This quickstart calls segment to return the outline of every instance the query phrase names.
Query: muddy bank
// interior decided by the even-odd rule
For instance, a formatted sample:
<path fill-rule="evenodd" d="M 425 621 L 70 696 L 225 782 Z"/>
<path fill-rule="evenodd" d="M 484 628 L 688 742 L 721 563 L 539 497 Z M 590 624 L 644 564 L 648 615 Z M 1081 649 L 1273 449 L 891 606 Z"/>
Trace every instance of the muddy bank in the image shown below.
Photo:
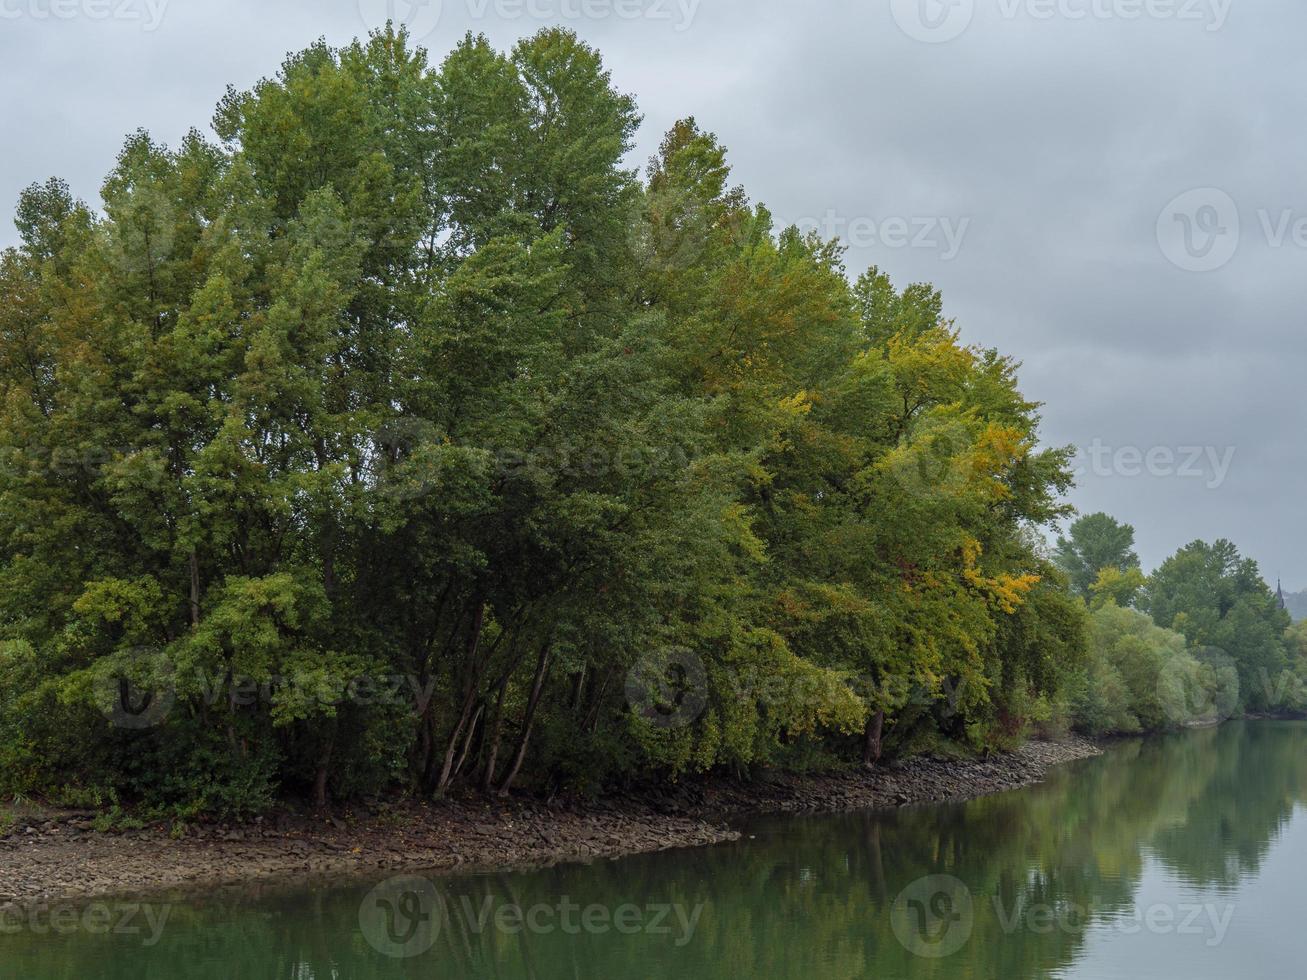
<path fill-rule="evenodd" d="M 740 836 L 727 823 L 732 818 L 755 813 L 833 811 L 964 799 L 1015 788 L 1042 780 L 1051 766 L 1100 754 L 1094 743 L 1076 739 L 1060 742 L 1034 742 L 1011 754 L 984 760 L 946 760 L 922 756 L 870 772 L 820 776 L 773 775 L 756 782 L 694 781 L 594 803 L 515 801 L 508 802 L 376 803 L 340 811 L 332 816 L 280 813 L 244 826 L 191 826 L 178 836 L 161 827 L 123 833 L 97 833 L 90 813 L 37 811 L 15 814 L 13 826 L 0 838 L 0 905 L 37 903 L 299 880 L 348 877 L 381 877 L 404 870 L 441 873 L 544 866 L 731 841 Z"/>

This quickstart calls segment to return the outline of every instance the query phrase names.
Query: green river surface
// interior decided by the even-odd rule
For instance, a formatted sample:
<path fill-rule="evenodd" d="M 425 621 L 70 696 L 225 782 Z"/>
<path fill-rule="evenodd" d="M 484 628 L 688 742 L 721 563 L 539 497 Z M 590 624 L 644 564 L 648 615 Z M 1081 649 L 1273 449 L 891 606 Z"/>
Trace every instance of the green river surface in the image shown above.
<path fill-rule="evenodd" d="M 965 803 L 831 816 L 766 818 L 749 822 L 739 843 L 538 871 L 273 891 L 219 891 L 181 903 L 138 909 L 118 902 L 21 921 L 0 918 L 0 978 L 20 980 L 174 980 L 441 978 L 918 978 L 1238 978 L 1303 976 L 1307 964 L 1307 723 L 1248 722 L 1168 737 L 1121 743 L 1100 758 L 1059 769 L 1040 786 Z"/>

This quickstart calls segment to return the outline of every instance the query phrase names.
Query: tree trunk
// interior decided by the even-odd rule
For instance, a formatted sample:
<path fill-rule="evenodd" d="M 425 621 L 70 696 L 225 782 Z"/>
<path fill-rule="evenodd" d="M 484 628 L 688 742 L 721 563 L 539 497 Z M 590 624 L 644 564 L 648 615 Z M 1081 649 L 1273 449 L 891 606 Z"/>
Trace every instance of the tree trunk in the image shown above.
<path fill-rule="evenodd" d="M 583 723 L 582 730 L 593 736 L 597 733 L 606 696 L 614 676 L 609 672 L 600 680 L 591 680 L 591 705 Z"/>
<path fill-rule="evenodd" d="M 313 795 L 314 807 L 321 812 L 327 808 L 327 797 L 331 758 L 333 753 L 334 745 L 334 733 L 329 740 L 315 776 Z"/>
<path fill-rule="evenodd" d="M 489 741 L 488 756 L 482 780 L 482 788 L 485 793 L 490 793 L 493 788 L 502 735 L 504 702 L 511 672 L 504 677 L 499 687 L 496 701 L 493 731 Z"/>
<path fill-rule="evenodd" d="M 523 728 L 513 764 L 499 791 L 500 796 L 507 796 L 518 774 L 526 756 L 532 729 L 551 659 L 552 644 L 546 644 L 542 649 L 535 676 L 532 690 L 524 719 Z"/>
<path fill-rule="evenodd" d="M 466 761 L 484 712 L 484 705 L 479 705 L 467 731 L 462 751 L 454 768 L 452 778 L 457 778 L 462 771 Z"/>
<path fill-rule="evenodd" d="M 196 550 L 192 549 L 189 558 L 190 580 L 190 601 L 191 623 L 193 629 L 198 628 L 200 621 L 200 579 L 198 555 Z"/>
<path fill-rule="evenodd" d="M 485 602 L 478 602 L 476 613 L 473 620 L 468 653 L 469 675 L 467 691 L 459 720 L 448 742 L 439 779 L 437 783 L 435 793 L 438 798 L 443 796 L 449 785 L 460 738 L 471 717 L 472 709 L 476 701 L 479 673 L 476 669 L 475 665 L 485 613 Z"/>
<path fill-rule="evenodd" d="M 882 739 L 885 716 L 885 712 L 881 709 L 869 718 L 865 731 L 865 736 L 863 764 L 866 768 L 873 768 L 879 762 L 882 752 Z"/>
<path fill-rule="evenodd" d="M 440 773 L 434 791 L 437 798 L 442 797 L 447 789 L 451 778 L 456 755 L 461 737 L 472 715 L 472 711 L 475 704 L 475 689 L 469 691 L 463 703 L 459 718 L 447 742 Z"/>
<path fill-rule="evenodd" d="M 586 665 L 584 664 L 575 676 L 574 680 L 571 705 L 573 712 L 578 712 L 581 707 L 585 684 L 587 677 Z"/>
<path fill-rule="evenodd" d="M 430 715 L 431 703 L 429 699 L 426 704 L 420 706 L 418 712 L 418 753 L 416 774 L 419 779 L 426 778 L 430 770 L 434 745 L 430 724 Z M 424 690 L 427 683 L 425 679 L 419 678 Z"/>

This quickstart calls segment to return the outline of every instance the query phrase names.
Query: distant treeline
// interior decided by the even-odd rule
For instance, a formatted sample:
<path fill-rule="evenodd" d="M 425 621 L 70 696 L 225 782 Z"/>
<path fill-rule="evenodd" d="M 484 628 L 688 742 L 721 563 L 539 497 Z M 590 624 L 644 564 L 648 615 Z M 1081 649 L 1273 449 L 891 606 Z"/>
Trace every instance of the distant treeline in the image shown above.
<path fill-rule="evenodd" d="M 1133 731 L 1275 702 L 1300 660 L 1265 582 L 1225 544 L 1188 548 L 1144 582 L 1133 561 L 1087 548 L 1081 522 L 1054 560 L 1041 533 L 1068 516 L 1069 450 L 1038 448 L 1038 406 L 1020 395 L 1011 358 L 962 343 L 930 286 L 896 288 L 876 269 L 851 279 L 836 244 L 783 228 L 730 183 L 724 148 L 690 119 L 675 125 L 643 176 L 623 167 L 640 117 L 591 50 L 570 33 L 549 29 L 502 53 L 470 35 L 438 66 L 390 31 L 336 51 L 320 43 L 288 59 L 277 76 L 221 100 L 209 139 L 194 131 L 174 150 L 130 136 L 93 212 L 56 179 L 26 190 L 16 212 L 22 244 L 0 261 L 0 792 L 185 815 L 255 813 L 283 794 L 324 802 L 389 791 L 599 790 L 630 780 L 725 767 L 874 765 L 883 754 L 950 742 L 972 750 L 1010 746 L 1037 726 Z"/>
<path fill-rule="evenodd" d="M 1103 513 L 1082 517 L 1071 526 L 1069 537 L 1059 538 L 1056 555 L 1074 590 L 1091 608 L 1087 660 L 1073 672 L 1066 690 L 1074 724 L 1091 733 L 1156 731 L 1180 725 L 1220 721 L 1240 713 L 1289 714 L 1307 710 L 1307 624 L 1294 624 L 1251 560 L 1243 558 L 1229 541 L 1191 543 L 1165 562 L 1149 577 L 1144 577 L 1133 550 L 1134 530 Z"/>

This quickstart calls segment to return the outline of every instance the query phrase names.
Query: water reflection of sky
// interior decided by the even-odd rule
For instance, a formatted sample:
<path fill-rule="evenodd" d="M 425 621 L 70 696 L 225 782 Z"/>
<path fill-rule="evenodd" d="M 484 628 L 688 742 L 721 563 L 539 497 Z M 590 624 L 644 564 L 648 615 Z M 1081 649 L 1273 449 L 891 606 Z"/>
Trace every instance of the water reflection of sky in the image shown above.
<path fill-rule="evenodd" d="M 1139 912 L 1156 907 L 1184 908 L 1186 918 L 1193 905 L 1215 910 L 1218 917 L 1229 907 L 1233 910 L 1223 937 L 1206 912 L 1194 923 L 1202 932 L 1182 936 L 1177 928 L 1159 935 L 1143 930 L 1131 935 L 1116 922 L 1095 923 L 1086 932 L 1084 949 L 1074 964 L 1056 975 L 1065 980 L 1191 980 L 1303 976 L 1307 968 L 1307 822 L 1299 805 L 1255 874 L 1246 874 L 1232 887 L 1194 888 L 1181 880 L 1152 855 L 1148 856 L 1138 883 L 1135 907 Z"/>

